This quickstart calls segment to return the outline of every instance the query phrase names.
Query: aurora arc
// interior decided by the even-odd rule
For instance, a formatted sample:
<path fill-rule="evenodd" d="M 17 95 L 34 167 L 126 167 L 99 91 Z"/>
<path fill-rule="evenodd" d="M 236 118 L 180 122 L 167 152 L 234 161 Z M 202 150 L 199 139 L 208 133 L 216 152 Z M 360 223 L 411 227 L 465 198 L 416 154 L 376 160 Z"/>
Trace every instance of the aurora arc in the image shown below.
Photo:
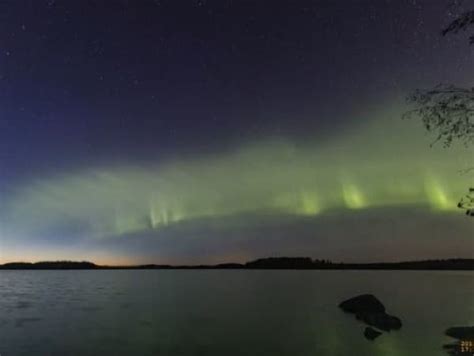
<path fill-rule="evenodd" d="M 45 234 L 66 223 L 81 226 L 81 234 L 88 237 L 101 238 L 159 229 L 182 221 L 210 217 L 215 218 L 238 214 L 259 212 L 316 217 L 331 211 L 350 210 L 395 206 L 407 207 L 420 206 L 429 209 L 436 215 L 456 212 L 456 202 L 470 184 L 470 176 L 459 175 L 459 170 L 472 162 L 472 151 L 465 147 L 454 147 L 448 150 L 436 146 L 429 148 L 430 138 L 421 134 L 422 130 L 416 123 L 398 120 L 395 115 L 389 115 L 385 120 L 372 120 L 349 131 L 351 135 L 341 133 L 323 142 L 296 143 L 282 138 L 269 138 L 256 143 L 249 143 L 227 153 L 173 160 L 166 163 L 141 165 L 129 163 L 86 167 L 57 175 L 38 178 L 23 185 L 10 194 L 1 211 L 3 230 L 7 237 Z"/>

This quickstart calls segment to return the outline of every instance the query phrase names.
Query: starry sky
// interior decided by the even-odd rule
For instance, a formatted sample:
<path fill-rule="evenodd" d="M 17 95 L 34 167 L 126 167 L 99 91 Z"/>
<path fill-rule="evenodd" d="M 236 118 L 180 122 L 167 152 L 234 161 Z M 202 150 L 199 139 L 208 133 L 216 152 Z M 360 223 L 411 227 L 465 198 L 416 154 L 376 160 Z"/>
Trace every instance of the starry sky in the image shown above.
<path fill-rule="evenodd" d="M 0 262 L 19 260 L 70 259 L 90 260 L 100 263 L 214 263 L 280 255 L 300 255 L 343 261 L 363 261 L 458 257 L 473 257 L 473 223 L 455 205 L 471 184 L 472 176 L 458 172 L 472 165 L 473 148 L 456 145 L 448 149 L 432 144 L 433 140 L 416 120 L 401 120 L 407 108 L 405 96 L 416 88 L 429 88 L 443 82 L 467 86 L 474 85 L 473 49 L 464 34 L 442 37 L 439 31 L 463 9 L 444 0 L 280 0 L 274 1 L 240 0 L 5 0 L 0 3 Z"/>

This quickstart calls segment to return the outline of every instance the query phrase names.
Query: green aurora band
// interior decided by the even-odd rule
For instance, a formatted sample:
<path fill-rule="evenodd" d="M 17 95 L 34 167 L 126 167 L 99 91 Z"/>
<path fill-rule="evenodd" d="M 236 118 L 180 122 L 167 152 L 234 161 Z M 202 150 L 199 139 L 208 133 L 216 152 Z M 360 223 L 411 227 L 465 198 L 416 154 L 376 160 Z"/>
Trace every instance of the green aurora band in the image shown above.
<path fill-rule="evenodd" d="M 6 200 L 0 215 L 4 237 L 44 235 L 56 227 L 69 223 L 81 227 L 84 236 L 99 238 L 130 234 L 140 231 L 155 230 L 187 220 L 210 217 L 214 218 L 246 213 L 267 213 L 315 216 L 329 212 L 395 206 L 403 207 L 420 206 L 432 210 L 434 214 L 463 213 L 456 208 L 457 202 L 471 184 L 472 176 L 459 174 L 460 170 L 472 165 L 472 150 L 465 147 L 444 148 L 439 145 L 429 146 L 433 138 L 423 134 L 423 130 L 416 122 L 400 120 L 395 114 L 390 119 L 373 121 L 358 127 L 354 127 L 323 141 L 316 139 L 309 143 L 296 143 L 280 138 L 269 138 L 258 143 L 244 145 L 232 152 L 182 159 L 175 159 L 161 164 L 137 165 L 126 163 L 122 165 L 91 167 L 50 177 L 38 178 L 16 189 Z"/>

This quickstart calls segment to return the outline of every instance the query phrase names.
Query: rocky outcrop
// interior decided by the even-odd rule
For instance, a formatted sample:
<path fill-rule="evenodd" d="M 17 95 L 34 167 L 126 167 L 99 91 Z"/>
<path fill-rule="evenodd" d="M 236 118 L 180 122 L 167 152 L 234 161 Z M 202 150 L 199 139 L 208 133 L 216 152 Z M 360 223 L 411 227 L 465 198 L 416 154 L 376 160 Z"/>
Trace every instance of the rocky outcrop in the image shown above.
<path fill-rule="evenodd" d="M 444 348 L 448 353 L 449 355 L 456 356 L 470 356 L 474 355 L 474 326 L 467 326 L 463 327 L 452 327 L 446 330 L 445 333 L 447 335 L 458 340 L 457 342 L 445 345 L 444 344 Z"/>
<path fill-rule="evenodd" d="M 469 340 L 474 341 L 474 326 L 467 326 L 465 327 L 454 327 L 448 328 L 445 332 L 446 335 L 460 340 Z"/>
<path fill-rule="evenodd" d="M 364 331 L 364 335 L 366 339 L 371 340 L 371 341 L 374 340 L 381 335 L 382 335 L 382 333 L 370 327 L 366 327 Z"/>
<path fill-rule="evenodd" d="M 363 313 L 385 313 L 385 306 L 374 296 L 370 294 L 364 294 L 344 301 L 339 304 L 339 306 L 343 311 L 356 314 Z"/>
<path fill-rule="evenodd" d="M 394 316 L 384 313 L 360 313 L 356 314 L 356 318 L 371 326 L 375 327 L 383 331 L 398 330 L 401 328 L 402 324 L 400 319 Z"/>
<path fill-rule="evenodd" d="M 374 296 L 370 294 L 363 294 L 344 301 L 339 304 L 339 307 L 345 312 L 355 314 L 356 318 L 361 321 L 370 326 L 364 330 L 364 336 L 371 341 L 382 334 L 378 331 L 373 329 L 372 327 L 385 331 L 397 330 L 402 327 L 402 323 L 399 318 L 386 313 L 386 309 L 382 302 Z M 377 336 L 374 332 L 378 333 Z"/>

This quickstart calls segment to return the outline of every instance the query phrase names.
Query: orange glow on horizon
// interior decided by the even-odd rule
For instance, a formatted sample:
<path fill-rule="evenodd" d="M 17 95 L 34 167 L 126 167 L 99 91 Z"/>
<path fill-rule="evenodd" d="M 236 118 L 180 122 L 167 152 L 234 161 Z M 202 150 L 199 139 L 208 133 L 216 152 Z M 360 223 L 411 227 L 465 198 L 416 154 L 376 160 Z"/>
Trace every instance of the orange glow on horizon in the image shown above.
<path fill-rule="evenodd" d="M 88 253 L 80 254 L 76 252 L 62 251 L 41 251 L 29 252 L 12 250 L 8 251 L 2 250 L 0 253 L 0 264 L 16 262 L 25 262 L 32 263 L 44 261 L 84 261 L 91 262 L 98 265 L 105 265 L 122 266 L 138 264 L 137 259 L 123 256 L 114 256 L 103 253 Z"/>

